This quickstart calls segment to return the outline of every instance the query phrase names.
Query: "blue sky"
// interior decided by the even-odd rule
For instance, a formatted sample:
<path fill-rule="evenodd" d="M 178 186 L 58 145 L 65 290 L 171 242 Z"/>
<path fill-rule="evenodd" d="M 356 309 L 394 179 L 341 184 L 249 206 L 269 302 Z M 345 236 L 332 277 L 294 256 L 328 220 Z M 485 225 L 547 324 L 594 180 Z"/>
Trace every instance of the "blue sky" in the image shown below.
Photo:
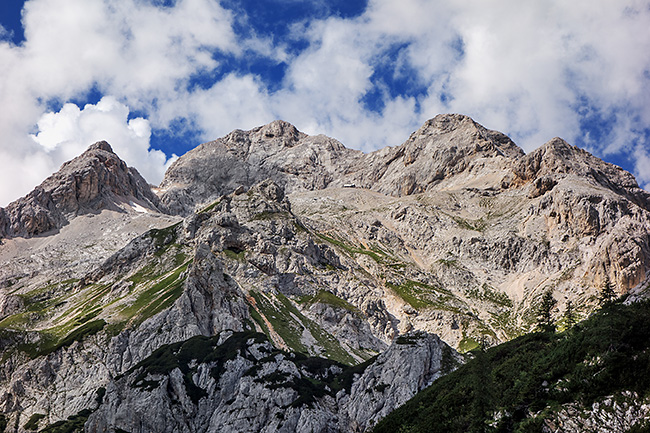
<path fill-rule="evenodd" d="M 467 114 L 486 127 L 507 133 L 528 153 L 556 135 L 632 172 L 647 190 L 650 183 L 650 1 L 622 0 L 575 1 L 553 0 L 514 1 L 370 0 L 366 1 L 242 0 L 11 0 L 0 2 L 0 102 L 3 108 L 0 125 L 0 206 L 26 193 L 66 161 L 81 153 L 92 141 L 107 139 L 121 157 L 156 185 L 173 159 L 202 142 L 223 136 L 234 129 L 248 129 L 281 118 L 310 134 L 325 133 L 353 148 L 369 151 L 388 145 L 399 145 L 427 119 L 445 111 Z"/>

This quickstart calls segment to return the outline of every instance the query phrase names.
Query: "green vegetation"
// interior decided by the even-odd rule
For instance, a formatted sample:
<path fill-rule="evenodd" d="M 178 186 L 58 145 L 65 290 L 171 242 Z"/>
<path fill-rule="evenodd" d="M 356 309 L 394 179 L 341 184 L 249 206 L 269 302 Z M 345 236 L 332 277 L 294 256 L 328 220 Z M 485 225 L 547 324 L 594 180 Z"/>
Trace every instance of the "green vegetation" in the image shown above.
<path fill-rule="evenodd" d="M 405 301 L 411 305 L 414 309 L 421 309 L 433 307 L 439 309 L 448 310 L 454 308 L 449 302 L 454 298 L 450 291 L 439 287 L 435 287 L 418 281 L 410 280 L 405 280 L 402 284 L 395 284 L 387 281 L 386 286 L 390 288 L 394 291 Z"/>
<path fill-rule="evenodd" d="M 270 220 L 278 218 L 286 218 L 290 217 L 290 213 L 286 211 L 276 211 L 278 212 L 270 211 L 265 211 L 263 212 L 257 213 L 257 214 L 253 216 L 252 220 L 255 221 Z"/>
<path fill-rule="evenodd" d="M 565 310 L 559 323 L 558 324 L 558 328 L 561 330 L 565 330 L 570 328 L 574 326 L 578 321 L 579 316 L 575 311 L 573 304 L 570 299 L 565 306 Z"/>
<path fill-rule="evenodd" d="M 234 260 L 242 262 L 245 262 L 246 260 L 245 256 L 246 252 L 245 250 L 241 250 L 233 247 L 222 250 L 224 254 L 227 258 Z"/>
<path fill-rule="evenodd" d="M 273 373 L 255 380 L 264 384 L 268 389 L 289 388 L 293 389 L 298 393 L 298 397 L 292 402 L 291 407 L 310 406 L 318 399 L 326 395 L 334 397 L 340 390 L 345 389 L 349 393 L 355 376 L 363 373 L 367 367 L 375 361 L 376 357 L 370 359 L 361 364 L 350 367 L 327 359 L 316 357 L 308 357 L 302 354 L 297 353 L 288 355 L 302 373 L 299 377 L 293 376 L 286 373 Z M 248 374 L 254 374 L 259 370 L 260 364 L 249 370 Z M 331 366 L 336 366 L 343 371 L 338 374 L 332 372 Z"/>
<path fill-rule="evenodd" d="M 608 396 L 621 396 L 624 391 L 631 391 L 646 401 L 650 396 L 650 323 L 650 301 L 626 306 L 619 303 L 611 304 L 563 333 L 544 332 L 532 333 L 484 351 L 476 350 L 472 359 L 455 371 L 443 377 L 385 418 L 374 429 L 374 433 L 393 432 L 538 432 L 545 421 L 553 418 L 565 403 L 575 403 L 586 407 Z M 635 431 L 643 431 L 640 424 Z"/>
<path fill-rule="evenodd" d="M 323 329 L 315 322 L 304 316 L 287 297 L 281 294 L 274 295 L 251 291 L 251 295 L 254 299 L 259 312 L 267 319 L 273 328 L 291 350 L 304 354 L 309 354 L 309 350 L 302 342 L 302 336 L 305 329 L 317 340 L 318 344 L 324 351 L 324 355 L 331 359 L 350 365 L 355 363 L 354 359 L 340 344 L 337 339 Z M 257 314 L 251 317 L 268 333 L 266 325 L 261 316 Z"/>
<path fill-rule="evenodd" d="M 164 277 L 152 281 L 146 289 L 139 293 L 135 301 L 130 305 L 122 309 L 121 313 L 124 317 L 133 319 L 137 323 L 139 323 L 171 306 L 183 292 L 183 284 L 186 278 L 185 274 L 191 261 L 188 261 L 168 273 Z M 140 282 L 147 278 L 146 274 L 136 273 L 130 279 L 135 282 L 136 280 Z"/>
<path fill-rule="evenodd" d="M 16 295 L 23 300 L 25 306 L 25 310 L 7 317 L 0 321 L 0 328 L 19 330 L 26 330 L 32 324 L 37 321 L 50 317 L 54 309 L 62 304 L 65 298 L 64 294 L 69 291 L 75 283 L 80 280 L 74 279 L 69 279 L 56 283 L 52 283 L 24 294 Z"/>
<path fill-rule="evenodd" d="M 438 259 L 438 263 L 448 267 L 458 267 L 458 261 L 457 259 L 452 257 L 453 258 L 443 259 Z"/>
<path fill-rule="evenodd" d="M 138 372 L 132 383 L 133 387 L 148 390 L 156 388 L 160 382 L 146 379 L 149 375 L 158 375 L 167 374 L 177 367 L 183 374 L 187 393 L 195 404 L 203 397 L 207 395 L 206 391 L 196 385 L 191 377 L 196 371 L 193 361 L 197 363 L 215 363 L 211 371 L 211 376 L 218 380 L 222 372 L 225 362 L 234 358 L 238 355 L 254 360 L 251 355 L 247 355 L 246 349 L 248 340 L 252 339 L 257 343 L 266 341 L 265 335 L 249 331 L 245 332 L 235 333 L 222 344 L 218 346 L 219 336 L 210 337 L 196 336 L 185 341 L 160 347 L 149 356 L 127 372 L 127 374 Z"/>
<path fill-rule="evenodd" d="M 319 290 L 315 295 L 311 295 L 305 296 L 300 299 L 300 303 L 309 305 L 317 303 L 322 303 L 331 305 L 345 310 L 352 311 L 358 311 L 358 309 L 354 306 L 343 299 L 326 290 Z"/>
<path fill-rule="evenodd" d="M 555 331 L 555 325 L 552 316 L 552 314 L 556 307 L 558 301 L 553 298 L 552 290 L 547 290 L 544 294 L 540 303 L 537 309 L 537 330 L 544 331 Z"/>
<path fill-rule="evenodd" d="M 472 337 L 464 336 L 458 344 L 458 348 L 461 353 L 465 353 L 479 348 L 481 347 L 481 344 L 475 339 Z"/>
<path fill-rule="evenodd" d="M 599 304 L 602 306 L 612 302 L 618 297 L 615 291 L 609 278 L 606 278 L 600 291 L 598 298 Z"/>
<path fill-rule="evenodd" d="M 52 351 L 54 351 L 62 347 L 70 346 L 73 342 L 77 341 L 81 341 L 87 336 L 95 334 L 101 330 L 102 330 L 106 323 L 103 319 L 99 319 L 86 323 L 73 331 L 64 338 L 54 347 Z"/>
<path fill-rule="evenodd" d="M 38 425 L 41 419 L 45 418 L 47 416 L 43 414 L 41 414 L 36 413 L 32 415 L 28 421 L 23 427 L 27 430 L 32 430 L 34 431 L 38 429 Z"/>
<path fill-rule="evenodd" d="M 95 334 L 104 328 L 106 324 L 105 320 L 100 319 L 85 323 L 73 330 L 62 338 L 58 338 L 55 332 L 58 328 L 53 328 L 50 330 L 38 333 L 40 337 L 39 341 L 28 343 L 21 343 L 16 346 L 17 349 L 25 353 L 32 359 L 49 354 L 64 347 L 67 347 L 76 341 L 81 341 L 87 336 Z"/>
<path fill-rule="evenodd" d="M 39 432 L 41 433 L 84 433 L 84 425 L 90 415 L 92 411 L 85 409 L 75 415 L 70 416 L 67 420 L 62 420 L 54 423 L 46 427 Z"/>
<path fill-rule="evenodd" d="M 129 324 L 135 325 L 169 307 L 182 293 L 185 274 L 191 261 L 186 261 L 186 254 L 180 249 L 168 253 L 164 259 L 155 259 L 128 277 L 127 281 L 132 283 L 132 290 L 118 298 L 113 297 L 113 290 L 116 283 L 95 283 L 82 286 L 75 286 L 79 280 L 73 279 L 52 283 L 18 296 L 22 297 L 25 305 L 24 310 L 0 321 L 0 331 L 10 332 L 14 333 L 16 341 L 12 348 L 3 354 L 3 360 L 16 351 L 24 352 L 31 358 L 48 354 L 98 332 L 106 327 L 114 335 Z M 156 244 L 165 249 L 165 243 L 174 240 L 176 225 L 160 230 L 155 230 L 148 232 Z M 109 325 L 102 319 L 97 319 L 106 309 L 110 309 L 113 304 L 117 304 L 122 320 Z M 161 266 L 169 269 L 172 265 L 176 267 L 168 271 L 160 270 Z M 131 304 L 125 305 L 123 300 L 132 299 Z M 56 324 L 46 328 L 49 323 Z M 162 250 L 158 248 L 156 255 Z"/>
<path fill-rule="evenodd" d="M 512 308 L 513 306 L 512 300 L 505 293 L 495 290 L 488 285 L 484 283 L 481 289 L 471 289 L 467 291 L 467 295 L 472 298 L 485 301 L 490 302 L 499 306 L 503 307 Z"/>
<path fill-rule="evenodd" d="M 221 203 L 221 199 L 219 199 L 202 209 L 197 212 L 200 214 L 207 213 L 211 211 L 217 206 Z"/>
<path fill-rule="evenodd" d="M 481 218 L 475 220 L 471 220 L 465 219 L 458 217 L 449 215 L 458 225 L 460 227 L 464 229 L 474 231 L 483 232 L 487 226 L 487 223 Z"/>
<path fill-rule="evenodd" d="M 343 241 L 330 236 L 328 236 L 322 233 L 315 233 L 316 236 L 325 241 L 340 248 L 345 251 L 351 256 L 354 256 L 356 254 L 363 254 L 368 256 L 378 263 L 387 264 L 387 262 L 390 258 L 387 253 L 382 250 L 376 246 L 372 249 L 360 248 L 352 246 L 348 244 Z"/>
<path fill-rule="evenodd" d="M 308 354 L 308 349 L 301 343 L 301 337 L 303 330 L 302 324 L 297 322 L 290 314 L 295 308 L 289 308 L 283 303 L 275 302 L 267 295 L 260 292 L 251 291 L 250 294 L 255 299 L 256 305 L 259 311 L 269 322 L 275 331 L 293 351 Z M 262 326 L 264 322 L 257 322 Z"/>
<path fill-rule="evenodd" d="M 177 228 L 180 226 L 181 222 L 179 222 L 167 227 L 160 229 L 152 229 L 146 234 L 154 240 L 154 245 L 159 248 L 165 245 L 171 244 L 177 240 Z"/>
<path fill-rule="evenodd" d="M 508 339 L 512 339 L 522 335 L 526 332 L 522 327 L 517 324 L 516 315 L 512 313 L 512 309 L 507 309 L 498 313 L 490 313 L 491 317 L 490 324 L 493 328 L 502 330 L 508 337 Z"/>

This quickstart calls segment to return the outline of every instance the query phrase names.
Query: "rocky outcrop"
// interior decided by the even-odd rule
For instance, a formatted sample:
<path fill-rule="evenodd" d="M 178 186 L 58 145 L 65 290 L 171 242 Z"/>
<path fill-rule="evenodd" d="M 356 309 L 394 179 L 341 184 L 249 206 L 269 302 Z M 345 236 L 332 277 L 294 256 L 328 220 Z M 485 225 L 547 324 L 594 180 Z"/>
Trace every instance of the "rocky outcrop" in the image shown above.
<path fill-rule="evenodd" d="M 584 150 L 570 144 L 560 138 L 556 137 L 529 154 L 519 160 L 514 167 L 514 171 L 517 178 L 514 182 L 534 182 L 534 189 L 533 195 L 538 196 L 550 190 L 562 179 L 580 179 L 589 183 L 594 186 L 609 190 L 627 199 L 646 210 L 650 210 L 650 194 L 639 187 L 633 175 L 619 167 L 603 161 Z"/>
<path fill-rule="evenodd" d="M 159 199 L 151 192 L 150 187 L 136 169 L 128 167 L 113 151 L 109 144 L 103 141 L 92 145 L 80 156 L 64 164 L 57 173 L 53 174 L 26 196 L 10 204 L 0 211 L 0 237 L 30 237 L 61 228 L 68 223 L 70 219 L 81 214 L 98 212 L 104 209 L 118 209 L 120 204 L 136 203 L 153 210 L 158 210 Z"/>
<path fill-rule="evenodd" d="M 398 337 L 393 344 L 365 369 L 362 375 L 352 384 L 350 395 L 339 399 L 349 428 L 341 430 L 357 432 L 365 431 L 393 410 L 405 403 L 421 390 L 429 386 L 436 379 L 452 371 L 462 363 L 462 358 L 437 336 L 420 332 L 412 332 Z"/>
<path fill-rule="evenodd" d="M 190 151 L 174 162 L 167 172 L 160 186 L 161 200 L 171 213 L 187 215 L 194 211 L 197 206 L 209 202 L 242 186 L 247 188 L 266 179 L 270 179 L 285 189 L 287 193 L 299 190 L 309 190 L 325 188 L 336 178 L 337 173 L 342 172 L 363 154 L 346 148 L 340 142 L 322 135 L 312 137 L 300 132 L 291 124 L 281 121 L 276 121 L 249 131 L 235 130 L 223 138 L 203 144 Z"/>
<path fill-rule="evenodd" d="M 268 178 L 283 187 L 288 193 L 321 189 L 331 186 L 357 185 L 394 196 L 402 196 L 430 190 L 441 181 L 462 172 L 483 177 L 505 168 L 504 161 L 523 157 L 523 152 L 504 134 L 486 129 L 465 115 L 440 115 L 428 121 L 403 144 L 394 148 L 387 148 L 366 154 L 346 148 L 337 141 L 321 135 L 312 137 L 299 132 L 294 126 L 282 121 L 276 121 L 249 131 L 237 130 L 218 140 L 203 144 L 180 158 L 170 167 L 160 186 L 161 199 L 170 212 L 185 215 L 194 211 L 196 206 L 208 202 L 241 186 L 247 187 Z M 506 174 L 500 173 L 499 181 Z"/>
<path fill-rule="evenodd" d="M 543 433 L 579 433 L 589 431 L 596 431 L 606 433 L 614 433 L 632 431 L 636 428 L 642 431 L 648 427 L 648 418 L 650 414 L 650 405 L 647 400 L 639 397 L 637 393 L 628 391 L 618 395 L 610 396 L 600 401 L 595 402 L 590 406 L 586 406 L 575 403 L 564 404 L 558 412 L 554 413 L 552 418 L 546 420 L 543 429 Z"/>
<path fill-rule="evenodd" d="M 389 195 L 398 196 L 420 193 L 431 190 L 444 180 L 461 173 L 474 177 L 477 182 L 486 182 L 487 177 L 498 172 L 499 180 L 490 182 L 499 186 L 501 178 L 508 174 L 508 164 L 524 155 L 523 151 L 518 147 L 504 134 L 486 129 L 466 116 L 454 114 L 450 115 L 440 115 L 428 121 L 403 144 L 394 148 L 387 148 L 365 155 L 363 160 L 359 162 L 354 173 L 350 175 L 351 182 L 363 187 Z"/>
<path fill-rule="evenodd" d="M 460 361 L 458 355 L 435 336 L 424 334 L 410 334 L 403 337 L 378 358 L 359 367 L 348 367 L 326 360 L 306 357 L 279 351 L 268 342 L 262 334 L 224 332 L 212 338 L 197 337 L 177 344 L 163 347 L 108 385 L 101 405 L 90 417 L 85 427 L 87 431 L 118 431 L 201 432 L 221 431 L 246 432 L 342 431 L 365 432 L 390 411 L 405 402 L 443 373 L 452 371 Z"/>

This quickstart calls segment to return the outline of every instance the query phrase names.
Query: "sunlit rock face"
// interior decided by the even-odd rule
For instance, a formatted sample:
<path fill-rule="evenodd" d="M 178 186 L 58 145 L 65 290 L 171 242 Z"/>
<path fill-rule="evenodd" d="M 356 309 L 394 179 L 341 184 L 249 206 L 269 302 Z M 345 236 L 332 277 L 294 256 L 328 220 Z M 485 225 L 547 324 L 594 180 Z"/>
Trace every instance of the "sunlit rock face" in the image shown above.
<path fill-rule="evenodd" d="M 541 295 L 550 290 L 558 301 L 558 320 L 570 300 L 580 318 L 597 308 L 599 291 L 606 285 L 640 299 L 645 297 L 650 256 L 650 201 L 630 174 L 556 138 L 527 155 L 506 136 L 461 115 L 441 115 L 428 121 L 401 145 L 366 154 L 348 149 L 331 137 L 306 135 L 287 122 L 278 121 L 249 131 L 238 130 L 186 153 L 171 166 L 159 188 L 152 188 L 104 142 L 96 143 L 25 197 L 0 210 L 0 351 L 0 411 L 10 427 L 24 432 L 59 422 L 83 426 L 89 431 L 266 431 L 365 431 L 440 376 L 453 370 L 464 360 L 457 352 L 497 344 L 532 330 Z"/>

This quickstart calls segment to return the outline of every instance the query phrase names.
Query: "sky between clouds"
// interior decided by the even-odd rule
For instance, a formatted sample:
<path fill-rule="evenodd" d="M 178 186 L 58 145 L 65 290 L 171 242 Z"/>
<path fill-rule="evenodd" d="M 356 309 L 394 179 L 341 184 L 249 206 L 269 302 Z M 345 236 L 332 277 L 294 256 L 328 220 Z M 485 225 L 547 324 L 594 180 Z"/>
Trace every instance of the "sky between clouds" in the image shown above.
<path fill-rule="evenodd" d="M 234 129 L 249 129 L 276 119 L 286 119 L 308 134 L 325 133 L 351 147 L 367 151 L 401 143 L 427 119 L 446 111 L 467 114 L 486 127 L 505 132 L 528 153 L 557 135 L 633 172 L 642 186 L 650 189 L 650 1 L 627 0 L 528 0 L 465 0 L 461 1 L 411 0 L 329 1 L 285 0 L 29 0 L 23 3 L 14 0 L 0 9 L 0 206 L 24 194 L 96 140 L 107 140 L 128 164 L 137 168 L 150 183 L 157 184 L 174 158 L 201 143 L 224 135 Z"/>

